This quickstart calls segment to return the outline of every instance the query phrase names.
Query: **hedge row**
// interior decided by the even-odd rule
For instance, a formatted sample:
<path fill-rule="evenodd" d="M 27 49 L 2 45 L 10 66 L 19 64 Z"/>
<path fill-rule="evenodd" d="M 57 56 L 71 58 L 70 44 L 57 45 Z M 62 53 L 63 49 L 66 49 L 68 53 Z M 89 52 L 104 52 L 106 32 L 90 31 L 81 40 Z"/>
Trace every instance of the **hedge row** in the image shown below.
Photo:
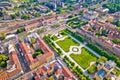
<path fill-rule="evenodd" d="M 62 51 L 58 48 L 57 49 L 55 45 L 50 39 L 50 35 L 46 36 L 43 37 L 45 38 L 43 38 L 48 45 L 55 51 L 56 51 L 59 56 L 62 55 Z"/>
<path fill-rule="evenodd" d="M 104 50 L 97 46 L 89 42 L 88 41 L 87 46 L 93 50 L 94 51 L 98 53 L 99 55 L 104 56 L 107 58 L 109 59 L 107 60 L 112 60 L 116 62 L 117 65 L 120 69 L 120 62 L 119 58 L 111 54 L 110 54 Z"/>
<path fill-rule="evenodd" d="M 82 36 L 76 33 L 71 31 L 68 29 L 66 29 L 66 32 L 81 42 L 84 42 L 85 40 L 86 39 Z"/>
<path fill-rule="evenodd" d="M 73 62 L 69 60 L 69 59 L 66 55 L 63 60 L 65 61 L 66 64 L 67 62 L 68 67 L 69 65 L 72 70 L 77 76 L 77 78 L 78 76 L 80 80 L 92 80 L 88 77 L 90 76 L 85 76 L 81 69 L 77 66 L 75 66 Z"/>

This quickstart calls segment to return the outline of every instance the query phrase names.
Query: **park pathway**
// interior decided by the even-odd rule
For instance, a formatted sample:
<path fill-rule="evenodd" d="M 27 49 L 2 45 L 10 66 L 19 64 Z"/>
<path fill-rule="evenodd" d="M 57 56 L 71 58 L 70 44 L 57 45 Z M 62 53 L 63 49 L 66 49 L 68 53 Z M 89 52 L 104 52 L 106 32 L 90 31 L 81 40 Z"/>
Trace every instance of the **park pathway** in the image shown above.
<path fill-rule="evenodd" d="M 78 66 L 84 73 L 85 70 L 77 63 L 70 57 L 69 53 L 65 52 L 58 44 L 55 44 L 57 43 L 53 41 L 53 42 L 57 48 L 60 48 L 64 56 L 67 56 L 71 61 L 75 63 L 75 66 Z M 63 57 L 63 56 L 62 55 L 62 57 Z"/>
<path fill-rule="evenodd" d="M 70 37 L 81 45 L 87 49 L 92 53 L 99 58 L 102 57 L 96 53 L 96 52 L 92 50 L 84 44 L 79 41 L 72 36 L 70 34 L 69 37 Z"/>
<path fill-rule="evenodd" d="M 66 36 L 62 38 L 55 41 L 51 40 L 53 42 L 57 48 L 60 48 L 63 54 L 61 57 L 62 58 L 64 58 L 64 56 L 67 56 L 70 60 L 71 61 L 75 63 L 75 66 L 77 66 L 83 71 L 86 76 L 91 76 L 86 72 L 87 70 L 90 66 L 86 69 L 85 70 L 75 61 L 73 61 L 75 60 L 70 57 L 71 52 L 66 52 L 55 42 L 62 40 L 63 40 L 69 36 L 69 37 L 70 37 L 78 43 L 81 45 L 79 47 L 83 48 L 81 47 L 83 47 L 87 49 L 92 53 L 98 57 L 98 58 L 102 57 L 99 55 L 88 47 L 87 48 L 86 43 L 82 43 L 72 36 L 70 35 L 69 35 L 67 36 Z"/>

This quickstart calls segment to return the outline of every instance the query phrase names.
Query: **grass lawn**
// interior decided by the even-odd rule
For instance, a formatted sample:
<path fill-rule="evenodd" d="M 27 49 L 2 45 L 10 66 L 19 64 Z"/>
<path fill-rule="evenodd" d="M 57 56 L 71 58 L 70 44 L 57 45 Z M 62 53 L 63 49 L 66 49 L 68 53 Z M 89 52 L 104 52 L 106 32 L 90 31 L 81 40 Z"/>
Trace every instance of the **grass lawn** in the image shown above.
<path fill-rule="evenodd" d="M 67 33 L 65 31 L 65 29 L 58 32 L 63 36 L 67 36 Z"/>
<path fill-rule="evenodd" d="M 55 41 L 55 40 L 59 39 L 54 35 L 50 38 Z"/>
<path fill-rule="evenodd" d="M 88 73 L 92 74 L 96 72 L 97 70 L 97 66 L 94 64 L 91 66 L 90 67 L 88 70 Z"/>
<path fill-rule="evenodd" d="M 68 37 L 63 40 L 57 42 L 57 43 L 65 52 L 69 52 L 70 45 L 71 46 L 79 46 L 79 44 L 69 37 Z"/>
<path fill-rule="evenodd" d="M 81 54 L 72 54 L 70 55 L 82 68 L 85 69 L 90 66 L 90 62 L 96 61 L 97 59 L 97 57 L 87 50 L 88 49 L 82 48 L 82 50 Z"/>
<path fill-rule="evenodd" d="M 116 68 L 115 67 L 114 71 L 116 74 L 116 76 L 120 76 L 120 70 L 119 70 Z"/>

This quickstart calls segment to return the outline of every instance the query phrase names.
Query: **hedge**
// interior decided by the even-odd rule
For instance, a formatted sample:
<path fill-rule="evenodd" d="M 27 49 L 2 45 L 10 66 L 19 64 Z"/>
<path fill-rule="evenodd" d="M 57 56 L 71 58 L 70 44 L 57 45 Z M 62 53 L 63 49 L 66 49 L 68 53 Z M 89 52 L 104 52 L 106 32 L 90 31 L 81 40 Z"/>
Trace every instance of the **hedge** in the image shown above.
<path fill-rule="evenodd" d="M 66 29 L 66 32 L 81 42 L 84 42 L 85 40 L 86 39 L 82 36 L 76 33 L 71 31 L 68 29 Z"/>
<path fill-rule="evenodd" d="M 111 60 L 115 61 L 118 67 L 120 68 L 120 62 L 119 58 L 111 54 L 110 54 L 104 50 L 97 46 L 89 42 L 88 41 L 87 46 L 93 50 L 94 51 L 98 53 L 99 55 L 104 56 L 109 60 Z"/>

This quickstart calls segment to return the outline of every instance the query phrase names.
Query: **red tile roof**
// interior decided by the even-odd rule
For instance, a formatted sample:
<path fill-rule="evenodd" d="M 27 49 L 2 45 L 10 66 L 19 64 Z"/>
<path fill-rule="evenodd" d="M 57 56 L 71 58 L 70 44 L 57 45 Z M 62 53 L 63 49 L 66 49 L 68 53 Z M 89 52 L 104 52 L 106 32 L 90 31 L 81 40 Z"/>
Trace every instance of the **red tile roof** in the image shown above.
<path fill-rule="evenodd" d="M 119 49 L 120 49 L 120 45 L 116 45 L 115 47 Z"/>
<path fill-rule="evenodd" d="M 16 69 L 13 71 L 9 73 L 8 74 L 9 77 L 11 77 L 21 72 L 22 70 L 22 68 L 19 62 L 16 52 L 12 52 L 11 55 L 11 61 L 16 65 Z"/>
<path fill-rule="evenodd" d="M 33 58 L 31 53 L 30 52 L 31 50 L 26 43 L 22 42 L 21 41 L 20 46 L 23 52 L 26 59 L 29 63 L 29 65 L 34 65 L 34 63 L 39 61 L 40 63 L 41 64 L 46 63 L 46 62 L 48 58 L 49 57 L 53 55 L 53 52 L 51 50 L 45 43 L 42 39 L 38 38 L 37 37 L 38 42 L 37 40 L 37 45 L 34 45 L 34 47 L 37 47 L 42 49 L 44 53 L 45 54 L 39 55 L 34 59 Z"/>
<path fill-rule="evenodd" d="M 17 55 L 15 51 L 10 54 L 9 59 L 11 63 L 11 65 L 14 65 L 15 63 L 16 69 L 10 72 L 7 72 L 7 69 L 6 70 L 3 69 L 4 71 L 3 72 L 4 74 L 3 75 L 0 75 L 0 80 L 5 80 L 11 77 L 15 76 L 18 74 L 22 71 L 22 68 L 19 62 Z M 2 74 L 2 71 L 0 70 Z M 5 73 L 4 73 L 5 72 Z"/>
<path fill-rule="evenodd" d="M 21 48 L 25 57 L 25 59 L 30 63 L 28 64 L 33 64 L 34 62 L 34 60 L 31 53 L 30 52 L 32 51 L 31 48 L 28 48 L 28 45 L 23 42 L 21 42 L 20 45 Z"/>
<path fill-rule="evenodd" d="M 57 75 L 61 75 L 60 74 L 62 70 L 60 67 L 59 69 L 56 69 L 58 70 L 54 73 Z"/>
<path fill-rule="evenodd" d="M 63 76 L 70 77 L 72 78 L 73 76 L 71 72 L 65 67 L 63 66 L 62 70 L 63 69 L 64 70 L 63 74 L 65 75 Z"/>
<path fill-rule="evenodd" d="M 39 80 L 41 79 L 37 76 L 33 77 L 36 79 L 34 80 Z"/>
<path fill-rule="evenodd" d="M 0 80 L 4 80 L 8 79 L 8 76 L 6 72 L 5 74 L 1 75 L 0 76 Z"/>
<path fill-rule="evenodd" d="M 55 71 L 55 74 L 56 76 L 59 76 L 60 74 L 63 74 L 64 77 L 66 77 L 65 80 L 75 80 L 72 73 L 65 66 L 62 66 L 61 67 L 57 69 L 57 71 Z M 36 72 L 38 74 L 46 75 L 47 72 L 49 73 L 49 72 L 51 72 L 52 69 L 54 71 L 55 65 L 57 63 L 57 61 L 53 62 L 47 66 L 47 68 L 45 67 L 39 68 L 38 70 L 36 70 Z M 61 68 L 62 67 L 62 68 Z"/>

